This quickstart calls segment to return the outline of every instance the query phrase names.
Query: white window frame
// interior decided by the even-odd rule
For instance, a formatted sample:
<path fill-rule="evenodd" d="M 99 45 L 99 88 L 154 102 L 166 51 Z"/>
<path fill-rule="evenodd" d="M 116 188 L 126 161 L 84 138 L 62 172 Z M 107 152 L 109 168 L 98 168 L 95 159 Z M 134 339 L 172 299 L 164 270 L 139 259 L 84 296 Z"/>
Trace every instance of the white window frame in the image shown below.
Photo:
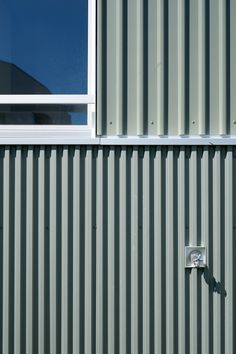
<path fill-rule="evenodd" d="M 0 104 L 43 104 L 48 105 L 53 104 L 72 105 L 83 104 L 87 105 L 87 125 L 0 125 L 0 144 L 76 144 L 95 137 L 96 135 L 95 117 L 96 105 L 96 0 L 88 0 L 88 46 L 87 81 L 88 93 L 85 95 L 74 95 L 68 94 L 64 95 L 58 94 L 39 95 L 35 94 L 31 95 L 3 95 L 5 94 L 0 95 Z"/>

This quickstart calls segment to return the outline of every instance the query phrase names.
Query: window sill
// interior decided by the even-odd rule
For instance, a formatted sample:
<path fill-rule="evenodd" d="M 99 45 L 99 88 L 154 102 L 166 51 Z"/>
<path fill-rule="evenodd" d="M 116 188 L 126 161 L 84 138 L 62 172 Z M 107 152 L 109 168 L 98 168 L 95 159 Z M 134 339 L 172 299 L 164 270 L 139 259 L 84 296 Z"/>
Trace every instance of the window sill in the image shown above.
<path fill-rule="evenodd" d="M 54 144 L 59 145 L 68 145 L 81 144 L 85 145 L 90 144 L 99 144 L 99 139 L 92 136 L 91 130 L 86 126 L 69 126 L 28 126 L 29 127 L 21 126 L 16 127 L 10 126 L 2 126 L 0 129 L 0 145 L 50 145 Z"/>

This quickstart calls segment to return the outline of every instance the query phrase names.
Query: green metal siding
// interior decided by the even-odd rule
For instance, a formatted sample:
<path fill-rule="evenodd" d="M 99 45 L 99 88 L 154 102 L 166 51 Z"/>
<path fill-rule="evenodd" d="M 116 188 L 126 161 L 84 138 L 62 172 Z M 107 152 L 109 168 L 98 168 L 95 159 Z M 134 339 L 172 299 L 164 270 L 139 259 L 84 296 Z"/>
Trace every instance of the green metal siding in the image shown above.
<path fill-rule="evenodd" d="M 97 50 L 98 54 L 97 69 L 97 134 L 102 135 L 161 135 L 236 134 L 236 102 L 235 98 L 236 86 L 236 0 L 191 0 L 187 1 L 181 0 L 98 0 L 97 5 L 98 12 L 97 37 Z"/>
<path fill-rule="evenodd" d="M 3 354 L 33 353 L 68 354 L 87 353 L 168 354 L 177 353 L 232 354 L 236 353 L 235 330 L 235 305 L 236 267 L 234 253 L 235 249 L 236 191 L 235 187 L 236 171 L 236 149 L 232 147 L 91 147 L 87 146 L 65 147 L 0 147 L 0 316 L 1 320 L 0 347 Z M 184 246 L 189 244 L 206 245 L 208 254 L 207 269 L 187 271 L 184 266 Z"/>

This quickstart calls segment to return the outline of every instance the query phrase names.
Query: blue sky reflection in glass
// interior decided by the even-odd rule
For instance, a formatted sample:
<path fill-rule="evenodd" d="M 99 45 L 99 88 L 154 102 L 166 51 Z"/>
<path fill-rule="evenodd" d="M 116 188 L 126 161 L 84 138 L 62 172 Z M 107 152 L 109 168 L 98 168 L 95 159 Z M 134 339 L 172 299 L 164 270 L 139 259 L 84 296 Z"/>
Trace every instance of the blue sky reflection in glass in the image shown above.
<path fill-rule="evenodd" d="M 38 1 L 28 0 L 0 0 L 0 94 L 7 94 L 87 94 L 88 22 L 88 0 L 42 0 Z"/>

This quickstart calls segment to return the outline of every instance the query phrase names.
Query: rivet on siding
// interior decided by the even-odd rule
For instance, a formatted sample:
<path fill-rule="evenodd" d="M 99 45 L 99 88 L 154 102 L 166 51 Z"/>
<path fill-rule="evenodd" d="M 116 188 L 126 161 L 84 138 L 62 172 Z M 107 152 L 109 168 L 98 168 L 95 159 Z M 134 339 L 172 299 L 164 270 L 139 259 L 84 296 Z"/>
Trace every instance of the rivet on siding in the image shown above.
<path fill-rule="evenodd" d="M 236 120 L 233 120 L 233 124 L 236 124 Z"/>
<path fill-rule="evenodd" d="M 155 122 L 151 121 L 151 125 L 154 125 L 154 123 Z"/>
<path fill-rule="evenodd" d="M 193 119 L 192 124 L 195 124 L 195 121 Z"/>
<path fill-rule="evenodd" d="M 112 122 L 110 120 L 109 124 L 112 125 Z"/>

